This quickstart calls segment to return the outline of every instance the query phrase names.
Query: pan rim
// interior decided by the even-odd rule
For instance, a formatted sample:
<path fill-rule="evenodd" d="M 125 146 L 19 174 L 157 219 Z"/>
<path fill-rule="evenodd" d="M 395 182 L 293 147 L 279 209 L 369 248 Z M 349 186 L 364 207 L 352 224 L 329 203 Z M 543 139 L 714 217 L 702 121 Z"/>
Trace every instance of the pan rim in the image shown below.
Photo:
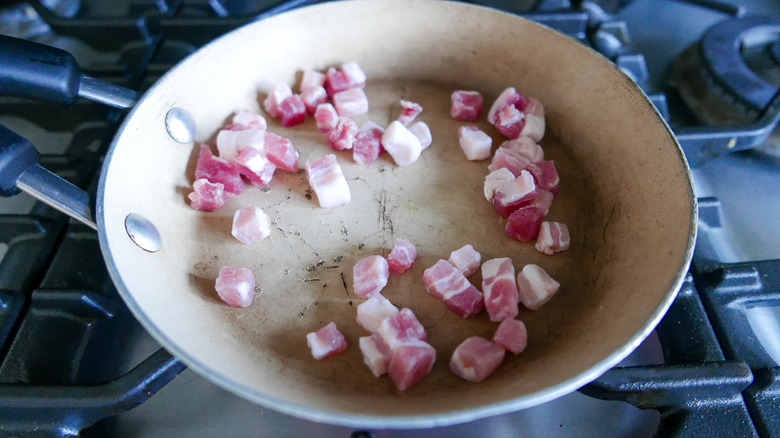
<path fill-rule="evenodd" d="M 342 426 L 384 429 L 410 429 L 448 426 L 513 412 L 539 405 L 568 394 L 597 378 L 629 355 L 650 335 L 673 303 L 686 277 L 693 255 L 698 226 L 698 206 L 692 174 L 682 148 L 668 125 L 641 88 L 626 73 L 620 72 L 630 84 L 634 92 L 638 92 L 653 110 L 656 120 L 662 124 L 676 148 L 680 163 L 683 167 L 688 188 L 691 213 L 686 247 L 676 275 L 659 305 L 647 320 L 622 346 L 588 369 L 564 381 L 534 393 L 512 399 L 456 411 L 443 412 L 436 414 L 389 416 L 348 414 L 316 408 L 282 399 L 254 390 L 248 386 L 203 363 L 183 349 L 167 335 L 143 312 L 139 303 L 133 296 L 115 264 L 106 230 L 104 208 L 106 180 L 115 149 L 129 122 L 143 103 L 161 87 L 167 77 L 174 74 L 183 67 L 192 56 L 220 42 L 225 36 L 241 31 L 248 26 L 243 26 L 229 32 L 210 42 L 183 60 L 164 75 L 145 93 L 136 105 L 127 115 L 118 130 L 106 154 L 98 185 L 96 208 L 99 244 L 109 273 L 118 291 L 134 316 L 158 343 L 198 374 L 214 384 L 252 402 L 284 414 L 312 421 Z M 513 15 L 483 6 L 447 1 L 460 7 L 486 9 L 502 14 Z M 334 7 L 327 3 L 289 11 L 285 14 L 296 13 L 304 9 Z M 586 46 L 582 46 L 598 56 L 612 68 L 618 70 L 610 61 Z M 553 29 L 518 16 L 514 16 L 551 31 L 559 33 Z"/>

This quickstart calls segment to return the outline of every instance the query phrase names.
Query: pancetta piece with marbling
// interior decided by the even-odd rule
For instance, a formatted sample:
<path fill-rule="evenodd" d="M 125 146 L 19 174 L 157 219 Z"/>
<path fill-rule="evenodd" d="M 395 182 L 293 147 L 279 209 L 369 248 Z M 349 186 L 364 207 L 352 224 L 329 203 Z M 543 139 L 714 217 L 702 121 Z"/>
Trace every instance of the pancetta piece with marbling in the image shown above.
<path fill-rule="evenodd" d="M 232 193 L 225 191 L 223 183 L 211 183 L 204 177 L 193 182 L 193 192 L 188 194 L 192 207 L 198 210 L 211 212 L 219 209 L 231 198 L 236 195 Z"/>
<path fill-rule="evenodd" d="M 400 122 L 396 120 L 392 122 L 386 129 L 382 137 L 382 144 L 385 150 L 390 154 L 394 161 L 399 166 L 407 166 L 417 161 L 422 151 L 422 147 L 420 141 L 416 135 Z"/>
<path fill-rule="evenodd" d="M 361 326 L 372 333 L 377 331 L 384 320 L 389 317 L 396 315 L 400 310 L 380 293 L 375 293 L 367 300 L 357 306 L 357 312 L 356 321 Z"/>
<path fill-rule="evenodd" d="M 425 341 L 428 335 L 427 332 L 414 313 L 409 308 L 403 308 L 394 314 L 382 320 L 376 331 L 393 351 L 399 346 L 408 342 L 420 340 Z"/>
<path fill-rule="evenodd" d="M 474 248 L 471 244 L 467 244 L 456 250 L 451 252 L 448 262 L 463 273 L 467 277 L 473 274 L 479 268 L 481 261 L 481 254 L 477 251 Z"/>
<path fill-rule="evenodd" d="M 536 238 L 539 232 L 545 213 L 544 208 L 539 206 L 533 205 L 529 203 L 518 208 L 509 215 L 507 223 L 505 227 L 505 233 L 509 236 L 521 242 L 528 242 Z"/>
<path fill-rule="evenodd" d="M 505 168 L 512 172 L 512 175 L 519 176 L 522 171 L 527 169 L 531 162 L 528 158 L 519 152 L 510 148 L 500 147 L 495 152 L 491 161 L 487 170 L 494 171 L 501 168 Z"/>
<path fill-rule="evenodd" d="M 484 307 L 483 295 L 476 287 L 471 284 L 461 271 L 447 261 L 441 260 L 424 271 L 423 280 L 426 290 L 432 295 L 444 301 L 445 305 L 452 311 L 464 318 L 476 316 Z"/>
<path fill-rule="evenodd" d="M 334 128 L 324 134 L 328 145 L 333 149 L 339 151 L 352 149 L 359 129 L 355 121 L 348 117 L 340 116 Z"/>
<path fill-rule="evenodd" d="M 516 317 L 518 313 L 518 292 L 514 266 L 511 258 L 496 258 L 485 261 L 481 266 L 482 278 L 482 291 L 485 304 L 485 308 L 489 315 L 491 321 L 498 322 L 508 319 L 512 319 Z"/>
<path fill-rule="evenodd" d="M 297 172 L 298 168 L 299 152 L 295 149 L 291 140 L 273 133 L 266 132 L 264 138 L 264 144 L 263 149 L 269 160 L 277 167 L 293 173 Z"/>
<path fill-rule="evenodd" d="M 459 145 L 468 160 L 477 161 L 490 158 L 492 146 L 492 139 L 488 134 L 481 130 L 477 126 L 471 125 L 466 125 L 458 127 L 458 137 Z"/>
<path fill-rule="evenodd" d="M 384 257 L 377 255 L 371 255 L 360 260 L 353 266 L 353 285 L 355 294 L 359 297 L 364 298 L 368 298 L 381 291 L 387 284 L 389 277 L 389 265 Z"/>
<path fill-rule="evenodd" d="M 359 130 L 354 139 L 352 149 L 353 161 L 358 164 L 367 164 L 375 162 L 379 157 L 382 149 L 381 139 L 385 129 L 373 121 L 367 121 L 360 126 Z"/>
<path fill-rule="evenodd" d="M 400 100 L 401 112 L 398 119 L 403 125 L 408 125 L 423 111 L 423 107 L 418 103 L 407 100 L 402 99 Z"/>
<path fill-rule="evenodd" d="M 545 114 L 543 106 L 538 100 L 525 97 L 511 87 L 503 91 L 492 105 L 488 113 L 488 122 L 494 125 L 502 134 L 511 139 L 526 136 L 538 143 L 543 138 L 545 127 Z"/>
<path fill-rule="evenodd" d="M 224 129 L 219 131 L 216 138 L 216 145 L 220 158 L 229 161 L 234 162 L 239 152 L 244 149 L 249 148 L 256 149 L 260 151 L 264 151 L 264 140 L 267 132 L 265 129 L 253 128 L 238 130 L 232 130 Z"/>
<path fill-rule="evenodd" d="M 537 250 L 548 255 L 553 255 L 554 253 L 563 251 L 569 248 L 570 242 L 570 236 L 568 228 L 565 224 L 558 222 L 542 221 L 535 246 Z"/>
<path fill-rule="evenodd" d="M 450 368 L 453 373 L 462 379 L 473 382 L 481 382 L 491 375 L 503 361 L 505 354 L 505 349 L 501 346 L 479 336 L 474 336 L 468 338 L 458 345 L 454 351 L 450 361 Z"/>
<path fill-rule="evenodd" d="M 335 155 L 329 154 L 322 158 L 313 162 L 307 161 L 305 165 L 308 180 L 310 185 L 317 195 L 319 205 L 323 208 L 331 208 L 349 203 L 351 199 L 351 192 Z"/>
<path fill-rule="evenodd" d="M 308 345 L 314 358 L 318 360 L 324 359 L 335 355 L 342 352 L 347 348 L 347 344 L 343 335 L 338 329 L 334 322 L 331 322 L 315 332 L 311 332 L 306 335 Z"/>
<path fill-rule="evenodd" d="M 529 309 L 536 310 L 547 302 L 559 291 L 560 283 L 551 278 L 544 269 L 534 264 L 528 264 L 518 273 L 517 280 L 520 302 Z"/>
<path fill-rule="evenodd" d="M 364 87 L 367 79 L 366 74 L 356 62 L 348 62 L 341 65 L 341 69 L 329 68 L 326 72 L 326 77 L 324 85 L 327 91 L 329 96 L 333 96 L 337 93 L 345 90 Z"/>
<path fill-rule="evenodd" d="M 405 273 L 412 266 L 418 255 L 416 247 L 411 241 L 402 238 L 398 238 L 395 243 L 387 258 L 390 272 L 395 275 L 399 276 Z"/>
<path fill-rule="evenodd" d="M 493 201 L 496 189 L 502 185 L 516 179 L 515 175 L 507 168 L 502 167 L 492 171 L 485 177 L 483 190 L 485 197 L 488 201 Z"/>
<path fill-rule="evenodd" d="M 252 148 L 245 148 L 239 152 L 235 160 L 236 165 L 241 175 L 248 179 L 253 186 L 262 187 L 266 187 L 272 179 L 277 166 L 271 162 L 263 150 Z"/>
<path fill-rule="evenodd" d="M 468 90 L 455 90 L 451 95 L 451 101 L 452 103 L 450 113 L 451 117 L 457 120 L 468 122 L 473 122 L 478 120 L 481 114 L 483 107 L 483 98 L 480 92 Z"/>
<path fill-rule="evenodd" d="M 352 117 L 365 114 L 368 112 L 369 106 L 368 98 L 362 88 L 354 88 L 338 92 L 331 96 L 333 103 L 333 105 L 340 116 L 348 117 Z"/>
<path fill-rule="evenodd" d="M 306 104 L 300 95 L 295 94 L 284 99 L 277 107 L 277 116 L 284 127 L 289 127 L 301 124 L 305 121 L 307 113 Z"/>
<path fill-rule="evenodd" d="M 317 106 L 314 114 L 317 128 L 321 133 L 326 133 L 335 128 L 339 119 L 339 115 L 331 103 L 324 103 Z"/>
<path fill-rule="evenodd" d="M 320 86 L 317 87 L 309 88 L 301 92 L 300 96 L 305 106 L 306 110 L 308 114 L 314 114 L 316 110 L 317 106 L 328 102 L 328 96 L 326 91 L 324 87 Z"/>
<path fill-rule="evenodd" d="M 504 141 L 499 147 L 516 152 L 530 161 L 531 163 L 540 161 L 544 159 L 544 152 L 541 146 L 529 137 L 518 137 L 520 138 Z"/>
<path fill-rule="evenodd" d="M 418 383 L 422 380 L 429 374 L 436 359 L 436 351 L 432 346 L 423 341 L 415 341 L 406 343 L 397 347 L 393 352 L 391 360 L 388 366 L 388 373 L 391 379 L 399 391 L 405 391 Z"/>
<path fill-rule="evenodd" d="M 540 189 L 550 191 L 554 196 L 558 193 L 560 185 L 560 180 L 557 170 L 553 161 L 548 161 L 542 160 L 530 164 L 527 169 L 533 176 L 537 186 Z"/>
<path fill-rule="evenodd" d="M 209 146 L 203 143 L 200 148 L 195 171 L 195 180 L 205 179 L 213 184 L 220 183 L 224 190 L 230 193 L 239 194 L 243 192 L 245 188 L 245 184 L 241 177 L 239 169 L 233 164 L 222 158 L 214 156 Z"/>
<path fill-rule="evenodd" d="M 493 204 L 494 209 L 501 217 L 509 217 L 516 209 L 534 199 L 537 194 L 537 188 L 533 177 L 529 172 L 524 170 L 512 181 L 506 183 L 496 188 L 494 193 Z"/>
<path fill-rule="evenodd" d="M 509 319 L 509 318 L 502 321 L 499 325 L 492 339 L 492 342 L 501 346 L 516 355 L 522 352 L 526 348 L 528 335 L 526 326 L 523 322 L 517 319 Z"/>
<path fill-rule="evenodd" d="M 255 129 L 259 129 L 263 130 L 267 129 L 267 121 L 262 115 L 245 109 L 239 111 L 233 116 L 231 125 L 233 130 Z"/>
<path fill-rule="evenodd" d="M 248 307 L 251 303 L 255 293 L 255 280 L 254 275 L 250 269 L 239 267 L 224 266 L 220 268 L 218 276 L 216 280 L 215 288 L 218 295 L 223 301 L 232 306 L 239 307 Z"/>
<path fill-rule="evenodd" d="M 245 244 L 250 244 L 264 239 L 270 235 L 270 230 L 272 219 L 259 207 L 254 206 L 243 208 L 236 211 L 233 218 L 231 233 L 236 239 Z"/>
<path fill-rule="evenodd" d="M 326 77 L 323 73 L 310 69 L 308 69 L 303 71 L 299 88 L 301 92 L 315 88 L 324 87 Z"/>
<path fill-rule="evenodd" d="M 277 83 L 271 90 L 266 98 L 263 102 L 264 109 L 273 117 L 279 117 L 279 108 L 284 100 L 293 95 L 291 87 L 285 83 Z"/>

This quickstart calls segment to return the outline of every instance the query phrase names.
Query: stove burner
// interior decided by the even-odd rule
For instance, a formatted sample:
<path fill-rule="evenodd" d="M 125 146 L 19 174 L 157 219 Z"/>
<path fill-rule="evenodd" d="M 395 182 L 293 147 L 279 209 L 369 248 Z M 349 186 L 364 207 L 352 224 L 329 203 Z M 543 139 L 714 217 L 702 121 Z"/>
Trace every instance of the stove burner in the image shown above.
<path fill-rule="evenodd" d="M 745 50 L 751 47 L 762 46 L 766 48 L 768 53 L 778 53 L 778 41 L 780 34 L 780 20 L 768 17 L 748 17 L 723 21 L 710 29 L 700 42 L 690 47 L 680 55 L 675 63 L 673 72 L 680 94 L 701 122 L 708 125 L 731 124 L 744 124 L 754 122 L 768 106 L 778 91 L 778 84 L 771 84 L 761 77 L 748 66 L 745 59 Z M 777 57 L 773 61 L 777 66 Z"/>

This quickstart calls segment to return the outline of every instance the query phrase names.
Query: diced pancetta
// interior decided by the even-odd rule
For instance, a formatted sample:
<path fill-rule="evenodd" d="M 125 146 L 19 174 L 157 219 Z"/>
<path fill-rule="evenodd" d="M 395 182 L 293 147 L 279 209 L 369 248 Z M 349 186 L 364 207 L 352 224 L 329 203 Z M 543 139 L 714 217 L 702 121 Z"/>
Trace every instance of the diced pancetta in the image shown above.
<path fill-rule="evenodd" d="M 323 104 L 328 102 L 328 96 L 326 91 L 324 87 L 319 86 L 306 89 L 301 92 L 300 96 L 305 106 L 307 113 L 314 114 L 316 109 L 318 105 Z"/>
<path fill-rule="evenodd" d="M 422 152 L 422 147 L 419 139 L 400 122 L 396 120 L 390 123 L 382 137 L 382 144 L 385 149 L 391 156 L 398 166 L 406 166 L 416 162 Z"/>
<path fill-rule="evenodd" d="M 382 320 L 379 327 L 376 331 L 390 348 L 393 352 L 400 346 L 406 343 L 419 340 L 424 341 L 427 339 L 427 332 L 414 313 L 409 308 L 403 308 L 393 315 Z"/>
<path fill-rule="evenodd" d="M 473 336 L 468 338 L 458 345 L 454 351 L 450 363 L 450 368 L 455 375 L 465 380 L 473 382 L 478 382 L 482 381 L 491 375 L 503 361 L 505 354 L 505 350 L 502 346 L 495 344 L 484 338 L 477 336 Z"/>
<path fill-rule="evenodd" d="M 351 200 L 351 195 L 348 184 L 338 163 L 336 156 L 332 154 L 329 154 L 324 157 L 313 162 L 307 161 L 305 165 L 308 180 L 310 185 L 317 195 L 319 204 L 323 208 L 330 208 L 346 204 Z"/>
<path fill-rule="evenodd" d="M 497 188 L 504 184 L 515 180 L 515 175 L 508 169 L 504 167 L 501 167 L 489 173 L 484 180 L 484 194 L 487 200 L 492 202 L 494 197 L 495 191 Z"/>
<path fill-rule="evenodd" d="M 467 125 L 458 127 L 458 135 L 459 145 L 468 159 L 476 161 L 491 158 L 492 138 L 478 127 L 471 125 Z"/>
<path fill-rule="evenodd" d="M 277 107 L 277 116 L 280 120 L 282 125 L 286 127 L 294 126 L 302 123 L 306 120 L 307 108 L 301 96 L 297 94 L 295 94 L 284 99 Z"/>
<path fill-rule="evenodd" d="M 526 158 L 531 162 L 537 162 L 544 159 L 544 152 L 541 146 L 529 137 L 518 137 L 520 138 L 508 140 L 502 143 L 499 147 L 517 152 L 522 156 Z"/>
<path fill-rule="evenodd" d="M 196 166 L 195 175 L 195 180 L 205 179 L 214 184 L 218 183 L 221 184 L 224 190 L 230 193 L 239 194 L 243 192 L 245 188 L 245 184 L 240 175 L 239 169 L 227 161 L 219 157 L 215 157 L 208 145 L 203 144 L 200 149 Z"/>
<path fill-rule="evenodd" d="M 432 144 L 432 135 L 429 127 L 426 123 L 422 121 L 418 121 L 408 127 L 409 131 L 413 133 L 417 137 L 420 142 L 422 151 L 428 147 Z"/>
<path fill-rule="evenodd" d="M 423 341 L 416 341 L 404 344 L 395 349 L 388 367 L 388 373 L 391 379 L 399 391 L 405 391 L 421 381 L 425 377 L 429 374 L 435 361 L 436 355 L 436 351 L 432 346 Z"/>
<path fill-rule="evenodd" d="M 241 129 L 259 129 L 263 130 L 267 129 L 267 121 L 263 116 L 257 113 L 244 109 L 235 114 L 232 119 L 232 125 L 241 126 Z"/>
<path fill-rule="evenodd" d="M 481 266 L 482 276 L 482 290 L 485 304 L 485 308 L 489 315 L 491 321 L 498 322 L 507 319 L 512 319 L 516 317 L 518 313 L 518 292 L 514 266 L 511 258 L 496 258 L 485 261 Z"/>
<path fill-rule="evenodd" d="M 541 189 L 549 191 L 554 195 L 558 193 L 560 185 L 558 173 L 553 161 L 548 161 L 543 160 L 529 164 L 528 169 L 527 169 L 533 176 L 537 186 Z"/>
<path fill-rule="evenodd" d="M 509 236 L 515 239 L 523 242 L 527 242 L 537 238 L 544 215 L 544 208 L 528 204 L 521 206 L 509 215 L 507 223 L 505 227 L 505 233 Z"/>
<path fill-rule="evenodd" d="M 236 164 L 242 176 L 246 177 L 254 186 L 263 187 L 267 186 L 270 182 L 277 166 L 269 160 L 264 151 L 253 148 L 245 148 L 239 152 L 236 158 Z"/>
<path fill-rule="evenodd" d="M 554 199 L 554 195 L 550 192 L 546 190 L 538 190 L 535 198 L 528 204 L 529 206 L 541 208 L 543 212 L 543 216 L 546 216 L 548 214 Z"/>
<path fill-rule="evenodd" d="M 400 276 L 410 269 L 418 254 L 416 247 L 411 241 L 399 237 L 387 257 L 390 272 L 395 275 Z"/>
<path fill-rule="evenodd" d="M 352 117 L 365 114 L 368 112 L 369 106 L 368 98 L 362 88 L 353 88 L 339 92 L 332 95 L 333 104 L 338 114 L 345 117 Z"/>
<path fill-rule="evenodd" d="M 216 139 L 216 144 L 220 158 L 228 161 L 235 162 L 239 152 L 246 148 L 253 148 L 263 152 L 264 146 L 264 140 L 266 132 L 264 129 L 249 128 L 240 130 L 229 130 L 225 129 L 218 132 Z"/>
<path fill-rule="evenodd" d="M 294 147 L 291 140 L 273 133 L 266 132 L 264 138 L 264 150 L 269 160 L 279 168 L 292 172 L 297 172 L 298 166 L 299 153 Z"/>
<path fill-rule="evenodd" d="M 386 373 L 393 353 L 384 341 L 380 335 L 375 333 L 369 336 L 359 338 L 359 345 L 365 364 L 376 378 Z"/>
<path fill-rule="evenodd" d="M 333 96 L 337 93 L 346 90 L 356 88 L 364 88 L 366 81 L 366 76 L 360 66 L 355 62 L 348 62 L 341 65 L 341 69 L 329 68 L 326 73 L 325 87 L 329 96 Z"/>
<path fill-rule="evenodd" d="M 273 117 L 278 117 L 279 113 L 279 107 L 285 99 L 293 95 L 292 90 L 288 84 L 284 83 L 277 83 L 271 90 L 263 103 L 264 109 Z"/>
<path fill-rule="evenodd" d="M 376 255 L 371 255 L 360 260 L 353 266 L 353 285 L 355 294 L 362 298 L 367 298 L 379 292 L 386 286 L 389 276 L 389 267 L 387 261 L 382 256 Z"/>
<path fill-rule="evenodd" d="M 193 182 L 193 192 L 187 195 L 191 202 L 191 206 L 196 209 L 202 211 L 215 211 L 221 208 L 234 194 L 230 192 L 225 191 L 223 183 L 211 183 L 204 177 Z"/>
<path fill-rule="evenodd" d="M 554 253 L 563 251 L 569 248 L 570 242 L 570 237 L 568 228 L 565 224 L 558 222 L 554 222 L 542 221 L 535 246 L 538 251 L 552 256 Z"/>
<path fill-rule="evenodd" d="M 239 307 L 247 307 L 251 304 L 255 291 L 255 280 L 253 272 L 247 268 L 224 266 L 219 269 L 219 274 L 216 280 L 215 288 L 218 295 L 223 301 L 232 306 Z"/>
<path fill-rule="evenodd" d="M 559 291 L 560 283 L 551 278 L 544 269 L 534 264 L 528 264 L 518 273 L 517 280 L 519 294 L 521 303 L 529 309 L 534 310 L 538 309 L 547 302 Z"/>
<path fill-rule="evenodd" d="M 398 119 L 403 125 L 408 125 L 423 111 L 423 107 L 419 104 L 408 100 L 400 99 L 401 112 Z"/>
<path fill-rule="evenodd" d="M 387 318 L 393 316 L 399 312 L 399 309 L 380 293 L 375 293 L 367 300 L 357 306 L 357 313 L 356 320 L 358 324 L 370 332 L 376 332 L 379 328 L 382 322 Z"/>
<path fill-rule="evenodd" d="M 527 329 L 524 323 L 517 319 L 512 319 L 508 318 L 503 320 L 499 325 L 491 341 L 516 355 L 522 352 L 527 347 Z"/>
<path fill-rule="evenodd" d="M 338 119 L 336 126 L 325 134 L 326 140 L 331 148 L 338 151 L 352 149 L 359 129 L 355 121 L 348 117 L 341 116 Z"/>
<path fill-rule="evenodd" d="M 423 281 L 427 291 L 432 295 L 443 300 L 446 306 L 452 311 L 464 318 L 476 316 L 484 307 L 484 300 L 481 292 L 469 282 L 461 271 L 445 260 L 440 260 L 423 272 Z"/>
<path fill-rule="evenodd" d="M 481 114 L 483 107 L 483 97 L 479 92 L 466 90 L 456 90 L 451 95 L 452 104 L 450 114 L 454 119 L 462 121 L 471 122 L 477 121 Z"/>
<path fill-rule="evenodd" d="M 526 123 L 526 117 L 523 111 L 527 105 L 528 100 L 522 95 L 516 91 L 513 87 L 509 87 L 502 92 L 495 101 L 489 110 L 487 119 L 489 123 L 493 124 L 502 134 L 509 138 L 515 138 L 519 137 Z"/>
<path fill-rule="evenodd" d="M 250 244 L 264 239 L 270 235 L 270 230 L 272 219 L 259 207 L 254 206 L 242 208 L 236 211 L 233 218 L 231 234 L 238 240 L 245 244 Z"/>
<path fill-rule="evenodd" d="M 471 244 L 467 244 L 451 253 L 448 262 L 460 271 L 467 277 L 473 274 L 479 268 L 481 261 L 481 254 L 475 250 Z"/>
<path fill-rule="evenodd" d="M 491 162 L 488 168 L 491 172 L 501 168 L 505 168 L 512 172 L 515 176 L 519 176 L 522 171 L 527 169 L 532 162 L 515 150 L 509 148 L 499 147 L 494 154 Z"/>
<path fill-rule="evenodd" d="M 357 134 L 356 134 L 352 149 L 353 155 L 353 160 L 358 164 L 368 164 L 376 161 L 383 149 L 381 143 L 381 139 L 385 129 L 373 121 L 368 121 L 362 124 Z"/>
<path fill-rule="evenodd" d="M 503 217 L 508 217 L 519 207 L 535 198 L 537 190 L 533 177 L 529 172 L 524 170 L 515 179 L 500 186 L 495 189 L 493 201 L 493 207 L 498 214 Z"/>
<path fill-rule="evenodd" d="M 529 138 L 538 143 L 543 138 L 545 130 L 545 113 L 543 105 L 537 100 L 531 97 L 527 97 L 527 103 L 523 111 L 525 115 L 525 124 L 519 135 L 524 136 Z"/>
<path fill-rule="evenodd" d="M 328 103 L 324 103 L 317 106 L 314 114 L 317 127 L 320 132 L 327 133 L 336 127 L 339 118 L 338 114 L 332 104 Z"/>
<path fill-rule="evenodd" d="M 319 360 L 330 357 L 343 351 L 347 348 L 347 344 L 343 335 L 338 329 L 334 322 L 331 322 L 315 332 L 311 332 L 306 335 L 308 345 L 311 351 L 313 358 Z"/>
<path fill-rule="evenodd" d="M 311 69 L 307 69 L 302 73 L 300 86 L 299 89 L 302 93 L 313 88 L 323 87 L 325 83 L 325 74 Z"/>

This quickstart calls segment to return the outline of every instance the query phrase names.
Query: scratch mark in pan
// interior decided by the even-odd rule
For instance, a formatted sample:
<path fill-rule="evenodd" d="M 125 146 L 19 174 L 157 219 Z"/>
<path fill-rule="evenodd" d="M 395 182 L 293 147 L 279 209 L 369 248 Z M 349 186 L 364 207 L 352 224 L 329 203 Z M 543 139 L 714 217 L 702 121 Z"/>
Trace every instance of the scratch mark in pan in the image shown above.
<path fill-rule="evenodd" d="M 342 282 L 346 295 L 349 296 L 349 293 L 347 285 L 344 274 L 342 271 L 341 274 L 340 272 Z"/>

